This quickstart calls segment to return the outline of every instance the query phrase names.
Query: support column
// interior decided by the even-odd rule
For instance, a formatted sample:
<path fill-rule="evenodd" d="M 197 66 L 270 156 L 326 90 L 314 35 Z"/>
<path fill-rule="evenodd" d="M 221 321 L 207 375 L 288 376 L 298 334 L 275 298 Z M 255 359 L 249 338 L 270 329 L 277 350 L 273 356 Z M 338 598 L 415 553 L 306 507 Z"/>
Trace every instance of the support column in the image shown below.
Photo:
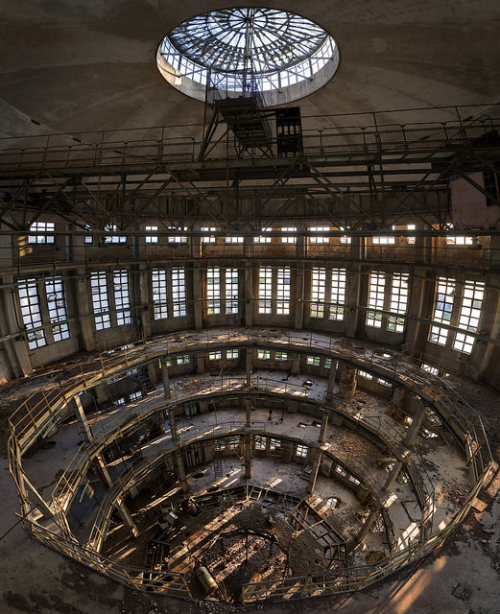
<path fill-rule="evenodd" d="M 376 521 L 382 510 L 383 506 L 382 502 L 377 502 L 370 512 L 370 513 L 354 541 L 354 545 L 361 543 L 368 534 Z M 402 468 L 403 464 L 401 460 L 396 460 L 394 466 L 390 472 L 383 489 L 383 490 L 387 495 L 392 489 L 397 478 Z"/>
<path fill-rule="evenodd" d="M 78 309 L 78 313 L 83 349 L 86 351 L 94 351 L 97 347 L 95 336 L 94 323 L 92 315 L 92 311 L 90 306 L 89 287 L 87 281 L 85 268 L 80 268 L 77 270 L 76 289 L 76 298 Z"/>
<path fill-rule="evenodd" d="M 139 303 L 141 306 L 140 322 L 145 339 L 147 339 L 151 336 L 151 332 L 150 303 L 148 273 L 145 265 L 141 264 L 139 267 Z"/>
<path fill-rule="evenodd" d="M 192 272 L 193 302 L 194 328 L 198 330 L 203 328 L 202 289 L 202 278 L 199 263 L 194 263 Z"/>
<path fill-rule="evenodd" d="M 309 482 L 308 487 L 308 491 L 311 495 L 314 491 L 321 462 L 323 454 L 322 447 L 324 443 L 326 435 L 326 429 L 328 424 L 329 416 L 329 411 L 324 408 L 323 413 L 322 422 L 318 439 L 320 445 L 316 451 L 315 459 L 313 465 Z"/>
<path fill-rule="evenodd" d="M 254 304 L 253 297 L 254 299 L 253 290 L 253 269 L 252 262 L 246 262 L 244 272 L 244 297 L 243 320 L 243 325 L 250 328 L 253 324 L 253 314 Z"/>
<path fill-rule="evenodd" d="M 473 364 L 470 368 L 473 376 L 476 381 L 482 379 L 491 382 L 500 381 L 500 367 L 498 359 L 500 355 L 500 349 L 491 343 L 481 340 L 477 340 L 473 350 Z M 485 331 L 489 331 L 489 337 L 493 339 L 500 339 L 500 291 L 491 287 L 486 289 L 482 311 L 481 324 L 481 330 Z M 492 264 L 500 265 L 500 236 L 490 237 L 490 242 L 491 258 Z"/>
<path fill-rule="evenodd" d="M 158 370 L 159 372 L 158 366 L 156 361 L 150 361 L 147 365 L 147 369 L 148 377 L 153 387 L 156 388 L 156 387 L 158 383 Z"/>
<path fill-rule="evenodd" d="M 177 430 L 174 409 L 171 403 L 168 406 L 168 416 L 170 427 L 172 443 L 175 448 L 174 457 L 181 487 L 185 493 L 188 489 L 188 485 L 186 479 L 186 474 L 181 450 L 179 449 L 180 443 L 180 439 Z M 166 364 L 166 359 L 162 357 L 161 361 L 162 369 L 161 367 L 165 399 L 167 402 L 171 397 L 171 392 L 169 380 L 168 368 Z"/>
<path fill-rule="evenodd" d="M 17 290 L 12 276 L 3 276 L 3 282 L 7 285 L 12 283 L 12 287 L 0 289 L 0 312 L 2 312 L 2 330 L 5 331 L 6 336 L 11 333 L 20 333 L 6 344 L 10 345 L 12 357 L 11 363 L 16 366 L 16 375 L 21 376 L 25 376 L 31 373 L 33 369 L 27 343 L 25 336 L 21 334 L 22 320 L 17 307 L 18 301 Z"/>
<path fill-rule="evenodd" d="M 186 474 L 181 450 L 179 449 L 180 441 L 177 430 L 174 410 L 171 403 L 168 408 L 168 414 L 170 426 L 172 442 L 174 447 L 176 448 L 174 452 L 174 458 L 177 469 L 178 475 L 182 490 L 187 493 L 188 489 L 188 484 L 186 478 Z"/>
<path fill-rule="evenodd" d="M 245 355 L 246 377 L 246 384 L 247 388 L 251 388 L 251 377 L 253 368 L 253 364 L 252 355 L 253 350 L 250 346 L 245 349 Z"/>
<path fill-rule="evenodd" d="M 73 397 L 75 404 L 77 413 L 77 417 L 82 427 L 85 436 L 88 442 L 91 443 L 94 441 L 94 438 L 85 413 L 81 400 L 79 396 Z"/>
<path fill-rule="evenodd" d="M 411 424 L 407 432 L 404 442 L 405 446 L 412 446 L 414 443 L 420 431 L 421 427 L 426 415 L 426 405 L 420 400 L 416 411 Z"/>
<path fill-rule="evenodd" d="M 166 358 L 161 358 L 161 369 L 162 377 L 164 392 L 165 399 L 167 400 L 171 398 L 171 391 L 170 387 L 169 380 L 168 368 L 166 362 Z"/>
<path fill-rule="evenodd" d="M 125 526 L 129 529 L 133 536 L 137 538 L 139 534 L 139 532 L 124 502 L 120 500 L 115 503 L 115 508 Z M 109 490 L 113 487 L 113 482 L 100 452 L 95 457 L 95 466 L 101 478 Z"/>
<path fill-rule="evenodd" d="M 346 363 L 343 363 L 342 368 L 339 385 L 339 395 L 343 398 L 350 398 L 354 396 L 356 389 L 357 380 L 356 379 L 357 369 L 354 367 Z"/>
<path fill-rule="evenodd" d="M 299 330 L 303 328 L 304 314 L 304 302 L 305 274 L 304 265 L 306 246 L 306 237 L 303 235 L 297 235 L 296 252 L 297 263 L 296 278 L 295 299 L 294 312 L 294 325 L 295 329 Z M 302 226 L 299 230 L 303 230 Z"/>
<path fill-rule="evenodd" d="M 29 373 L 31 369 L 31 365 L 29 365 L 29 370 L 25 371 L 18 357 L 16 350 L 16 345 L 20 347 L 24 347 L 24 337 L 20 336 L 21 342 L 15 342 L 16 336 L 8 324 L 6 318 L 0 318 L 0 337 L 7 337 L 12 335 L 10 339 L 3 341 L 0 348 L 0 381 L 6 381 L 12 378 L 17 378 Z M 5 313 L 10 292 L 7 288 L 0 288 L 0 310 Z M 27 359 L 28 359 L 26 349 L 23 349 Z M 26 360 L 26 369 L 28 366 L 28 360 Z M 0 246 L 1 240 L 4 237 L 0 237 Z M 6 281 L 2 277 L 2 282 Z"/>
<path fill-rule="evenodd" d="M 357 263 L 352 265 L 352 268 L 347 268 L 346 306 L 344 329 L 346 337 L 354 338 L 356 334 L 361 318 L 360 314 L 364 313 L 359 310 L 359 304 L 366 304 L 366 302 L 361 302 L 362 287 L 366 287 L 367 283 L 363 283 L 362 269 L 361 264 L 356 262 L 363 257 L 364 237 L 352 236 L 351 240 L 350 253 L 353 261 Z"/>
<path fill-rule="evenodd" d="M 252 459 L 251 438 L 250 430 L 251 426 L 251 403 L 250 399 L 244 399 L 245 414 L 246 422 L 244 442 L 244 459 L 245 467 L 244 478 L 248 480 L 251 476 L 251 463 Z"/>
<path fill-rule="evenodd" d="M 325 398 L 326 401 L 331 401 L 333 397 L 336 376 L 338 365 L 338 361 L 333 359 L 332 358 L 332 363 L 330 369 L 327 388 Z"/>

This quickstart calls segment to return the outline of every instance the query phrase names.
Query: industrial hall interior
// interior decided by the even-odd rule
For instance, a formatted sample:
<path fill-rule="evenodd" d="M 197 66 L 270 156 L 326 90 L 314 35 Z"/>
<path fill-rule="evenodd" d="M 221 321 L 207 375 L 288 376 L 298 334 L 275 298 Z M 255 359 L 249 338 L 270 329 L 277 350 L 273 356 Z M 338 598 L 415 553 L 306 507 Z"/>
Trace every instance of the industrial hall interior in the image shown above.
<path fill-rule="evenodd" d="M 2 0 L 0 12 L 0 613 L 5 614 L 363 614 L 500 614 L 500 3 L 496 0 L 347 0 L 228 2 L 153 0 Z"/>

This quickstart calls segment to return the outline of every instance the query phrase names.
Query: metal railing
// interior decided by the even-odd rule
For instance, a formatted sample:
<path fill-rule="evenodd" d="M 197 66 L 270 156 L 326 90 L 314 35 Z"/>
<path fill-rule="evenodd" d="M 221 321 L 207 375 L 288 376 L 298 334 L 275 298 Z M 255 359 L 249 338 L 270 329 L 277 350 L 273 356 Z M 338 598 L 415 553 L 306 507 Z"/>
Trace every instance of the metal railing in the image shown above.
<path fill-rule="evenodd" d="M 453 433 L 462 446 L 474 471 L 475 483 L 462 507 L 452 520 L 436 533 L 403 551 L 396 552 L 375 567 L 367 567 L 317 574 L 303 578 L 287 578 L 279 582 L 266 582 L 244 585 L 243 598 L 247 602 L 267 598 L 275 599 L 304 597 L 316 594 L 331 594 L 357 590 L 393 573 L 439 546 L 464 518 L 488 475 L 492 459 L 484 427 L 478 414 L 449 387 L 436 387 L 440 380 L 405 361 L 392 352 L 381 353 L 370 348 L 348 348 L 339 340 L 319 333 L 273 329 L 230 329 L 210 329 L 203 333 L 186 331 L 107 352 L 75 366 L 67 375 L 64 385 L 52 391 L 36 393 L 22 403 L 9 419 L 11 433 L 8 446 L 10 470 L 21 498 L 21 516 L 26 527 L 38 539 L 50 547 L 126 584 L 145 591 L 143 580 L 134 579 L 126 569 L 106 560 L 75 541 L 63 523 L 59 527 L 60 533 L 50 531 L 34 520 L 33 511 L 37 503 L 31 503 L 22 466 L 22 456 L 38 439 L 57 426 L 73 397 L 83 390 L 91 388 L 112 376 L 124 375 L 128 370 L 165 356 L 173 356 L 188 352 L 230 347 L 258 347 L 318 355 L 340 360 L 378 375 L 395 384 L 406 387 L 421 396 Z M 184 579 L 174 586 L 157 589 L 167 593 L 190 596 Z M 420 497 L 424 502 L 424 514 L 432 505 L 428 493 L 423 485 Z M 76 461 L 75 472 L 66 476 L 68 488 L 81 472 Z M 269 386 L 261 381 L 254 387 L 272 393 L 274 385 Z M 127 482 L 120 476 L 116 487 L 125 492 Z M 291 398 L 308 398 L 307 390 L 302 390 Z M 136 467 L 132 478 L 137 481 L 142 475 Z M 230 381 L 241 387 L 241 380 L 231 377 Z M 94 539 L 102 539 L 98 532 Z M 380 433 L 385 427 L 379 424 Z M 149 465 L 142 471 L 149 472 Z"/>
<path fill-rule="evenodd" d="M 482 143 L 480 139 L 500 128 L 500 119 L 484 115 L 481 107 L 462 107 L 462 113 L 467 113 L 468 119 L 462 119 L 459 107 L 419 109 L 418 113 L 421 118 L 426 110 L 430 115 L 428 121 L 415 121 L 413 110 L 397 110 L 378 113 L 328 115 L 335 120 L 335 128 L 316 129 L 318 117 L 302 117 L 304 155 L 322 157 L 328 156 L 345 158 L 346 154 L 376 156 L 384 154 L 399 154 L 401 162 L 411 160 L 411 152 L 417 152 L 419 162 L 427 151 L 430 160 L 435 153 L 441 161 L 445 151 L 476 146 L 488 146 L 488 141 Z M 136 167 L 143 173 L 144 164 L 164 164 L 168 162 L 195 162 L 202 142 L 191 137 L 177 136 L 180 131 L 187 131 L 188 126 L 165 126 L 111 131 L 0 138 L 0 172 L 53 170 L 73 168 L 129 166 L 131 170 Z M 210 155 L 215 159 L 227 158 L 231 150 L 232 138 L 220 140 Z M 266 155 L 253 150 L 253 158 Z M 490 105 L 497 114 L 498 106 Z M 397 159 L 391 158 L 390 163 L 398 163 Z M 364 165 L 366 160 L 357 160 Z"/>

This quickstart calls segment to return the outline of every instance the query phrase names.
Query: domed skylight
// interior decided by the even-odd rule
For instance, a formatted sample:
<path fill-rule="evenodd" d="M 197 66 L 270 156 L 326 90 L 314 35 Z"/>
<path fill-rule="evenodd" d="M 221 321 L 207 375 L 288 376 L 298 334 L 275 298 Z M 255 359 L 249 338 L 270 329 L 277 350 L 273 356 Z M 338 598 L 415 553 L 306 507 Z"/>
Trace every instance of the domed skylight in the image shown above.
<path fill-rule="evenodd" d="M 266 106 L 289 102 L 303 97 L 315 91 L 332 78 L 338 66 L 339 56 L 335 41 L 328 33 L 312 21 L 293 13 L 267 8 L 236 8 L 208 12 L 185 21 L 171 31 L 163 40 L 158 50 L 157 58 L 158 66 L 164 77 L 175 87 L 186 94 L 200 100 L 205 100 L 205 88 L 216 88 L 223 96 L 236 97 L 248 91 L 260 91 Z"/>

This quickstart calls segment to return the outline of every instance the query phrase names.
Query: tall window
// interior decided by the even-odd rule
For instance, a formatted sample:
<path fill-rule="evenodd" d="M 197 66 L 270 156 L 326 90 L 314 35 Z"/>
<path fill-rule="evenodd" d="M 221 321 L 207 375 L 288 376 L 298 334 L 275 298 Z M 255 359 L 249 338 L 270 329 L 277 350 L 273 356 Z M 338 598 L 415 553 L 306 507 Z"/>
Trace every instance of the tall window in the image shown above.
<path fill-rule="evenodd" d="M 168 235 L 168 240 L 167 238 L 169 244 L 182 244 L 187 243 L 188 238 L 187 235 L 179 234 L 182 232 L 186 232 L 188 227 L 175 227 L 171 226 L 167 228 L 170 231 L 174 231 L 175 234 Z"/>
<path fill-rule="evenodd" d="M 311 285 L 311 292 L 310 315 L 312 317 L 319 318 L 323 318 L 325 313 L 325 292 L 326 272 L 325 268 L 319 267 L 314 267 L 312 270 Z"/>
<path fill-rule="evenodd" d="M 210 234 L 205 234 L 202 238 L 202 243 L 214 243 L 216 242 L 216 238 L 214 235 Z M 216 227 L 201 227 L 201 232 L 206 233 L 211 233 L 216 231 Z"/>
<path fill-rule="evenodd" d="M 395 237 L 393 236 L 373 236 L 372 239 L 372 244 L 375 245 L 384 245 L 395 244 Z"/>
<path fill-rule="evenodd" d="M 42 233 L 40 234 L 30 234 L 28 238 L 28 243 L 33 244 L 54 244 L 55 240 L 54 234 L 50 234 L 55 232 L 55 222 L 35 222 L 30 225 L 30 233 Z"/>
<path fill-rule="evenodd" d="M 66 303 L 62 276 L 53 276 L 45 279 L 45 287 L 49 319 L 53 336 L 55 343 L 70 338 L 70 332 L 67 320 L 67 314 Z"/>
<path fill-rule="evenodd" d="M 84 242 L 86 245 L 90 245 L 93 244 L 93 235 L 91 234 L 88 234 L 84 235 Z M 91 233 L 92 231 L 91 225 L 87 224 L 85 226 L 85 231 Z"/>
<path fill-rule="evenodd" d="M 231 268 L 221 269 L 218 267 L 207 267 L 207 315 L 219 314 L 223 312 L 226 314 L 238 314 L 238 268 Z"/>
<path fill-rule="evenodd" d="M 440 277 L 437 281 L 437 289 L 433 315 L 432 320 L 437 323 L 443 323 L 450 324 L 452 315 L 455 292 L 455 279 Z M 429 338 L 431 342 L 441 345 L 445 345 L 448 337 L 449 330 L 435 325 L 432 325 Z"/>
<path fill-rule="evenodd" d="M 329 236 L 319 235 L 321 234 L 316 234 L 309 237 L 309 242 L 312 244 L 324 244 L 329 243 Z M 331 228 L 327 227 L 309 227 L 307 231 L 317 233 L 325 232 L 329 232 Z"/>
<path fill-rule="evenodd" d="M 414 245 L 416 242 L 416 237 L 414 236 L 407 236 L 406 239 L 407 244 L 410 245 Z M 414 224 L 408 224 L 407 226 L 407 230 L 414 230 L 416 229 L 416 225 Z"/>
<path fill-rule="evenodd" d="M 171 274 L 172 278 L 172 295 L 173 317 L 181 317 L 186 316 L 186 300 L 185 277 L 184 267 L 172 268 Z"/>
<path fill-rule="evenodd" d="M 277 289 L 276 293 L 277 297 L 276 306 L 276 313 L 280 315 L 288 315 L 290 312 L 290 292 L 291 284 L 290 267 L 278 267 L 277 272 Z"/>
<path fill-rule="evenodd" d="M 167 290 L 167 272 L 163 269 L 152 269 L 152 294 L 154 309 L 154 319 L 162 319 L 168 317 Z"/>
<path fill-rule="evenodd" d="M 90 281 L 92 301 L 96 330 L 100 330 L 110 328 L 111 324 L 109 310 L 109 302 L 106 276 L 106 272 L 103 271 L 99 272 L 91 272 Z"/>
<path fill-rule="evenodd" d="M 40 302 L 36 279 L 26 279 L 18 281 L 18 289 L 22 319 L 27 332 L 28 345 L 30 349 L 34 349 L 45 346 L 47 342 L 44 330 L 40 329 L 35 331 L 33 330 L 42 326 L 42 320 L 40 306 Z"/>
<path fill-rule="evenodd" d="M 238 286 L 238 268 L 226 268 L 225 273 L 225 297 L 226 301 L 225 306 L 225 314 L 237 314 L 239 310 L 238 295 L 239 291 Z"/>
<path fill-rule="evenodd" d="M 384 307 L 385 279 L 385 274 L 381 272 L 374 272 L 370 274 L 369 283 L 368 308 L 366 319 L 366 325 L 378 328 L 382 327 L 382 311 Z"/>
<path fill-rule="evenodd" d="M 115 234 L 117 235 L 107 235 L 105 238 L 105 243 L 117 244 L 121 244 L 126 243 L 127 239 L 126 235 Z M 118 232 L 118 229 L 117 225 L 106 225 L 104 229 L 107 232 Z"/>
<path fill-rule="evenodd" d="M 130 308 L 130 297 L 129 290 L 128 273 L 126 269 L 114 270 L 113 275 L 114 300 L 115 303 L 117 326 L 132 324 L 132 320 Z"/>
<path fill-rule="evenodd" d="M 331 301 L 329 318 L 333 320 L 343 320 L 344 318 L 346 283 L 346 269 L 342 268 L 334 268 L 331 272 Z"/>
<path fill-rule="evenodd" d="M 396 332 L 403 332 L 405 323 L 405 315 L 407 311 L 408 299 L 408 274 L 400 273 L 394 273 L 392 276 L 391 301 L 390 306 L 390 311 L 401 315 L 393 315 L 389 316 L 387 324 L 387 329 Z"/>
<path fill-rule="evenodd" d="M 219 314 L 221 309 L 220 300 L 220 271 L 219 267 L 208 267 L 207 270 L 207 315 Z"/>
<path fill-rule="evenodd" d="M 158 235 L 156 234 L 158 231 L 158 226 L 146 226 L 145 229 L 146 234 L 145 239 L 145 243 L 148 244 L 157 244 L 158 242 Z"/>
<path fill-rule="evenodd" d="M 263 234 L 258 236 L 254 237 L 254 242 L 257 243 L 262 244 L 266 244 L 271 243 L 271 236 Z M 262 234 L 263 233 L 270 232 L 272 228 L 265 228 L 261 229 Z"/>
<path fill-rule="evenodd" d="M 169 313 L 173 317 L 181 317 L 186 316 L 186 300 L 185 277 L 185 272 L 183 267 L 176 267 L 168 271 L 164 269 L 153 269 L 151 278 L 152 282 L 152 293 L 154 312 L 154 319 L 163 319 L 169 317 Z M 168 291 L 170 284 L 170 297 Z"/>
<path fill-rule="evenodd" d="M 466 281 L 465 283 L 462 303 L 459 318 L 458 327 L 471 332 L 477 332 L 479 326 L 479 322 L 483 305 L 485 284 L 483 282 L 471 281 Z M 475 338 L 470 335 L 462 333 L 456 333 L 453 349 L 469 354 L 471 353 Z"/>
<path fill-rule="evenodd" d="M 298 232 L 296 227 L 284 227 L 280 229 L 284 233 L 288 233 L 290 234 L 284 234 L 281 238 L 281 243 L 286 244 L 293 244 L 297 242 L 297 238 L 296 235 L 290 233 L 294 233 Z"/>
<path fill-rule="evenodd" d="M 272 267 L 260 267 L 259 270 L 259 286 L 258 284 L 259 310 L 260 314 L 272 314 Z"/>

